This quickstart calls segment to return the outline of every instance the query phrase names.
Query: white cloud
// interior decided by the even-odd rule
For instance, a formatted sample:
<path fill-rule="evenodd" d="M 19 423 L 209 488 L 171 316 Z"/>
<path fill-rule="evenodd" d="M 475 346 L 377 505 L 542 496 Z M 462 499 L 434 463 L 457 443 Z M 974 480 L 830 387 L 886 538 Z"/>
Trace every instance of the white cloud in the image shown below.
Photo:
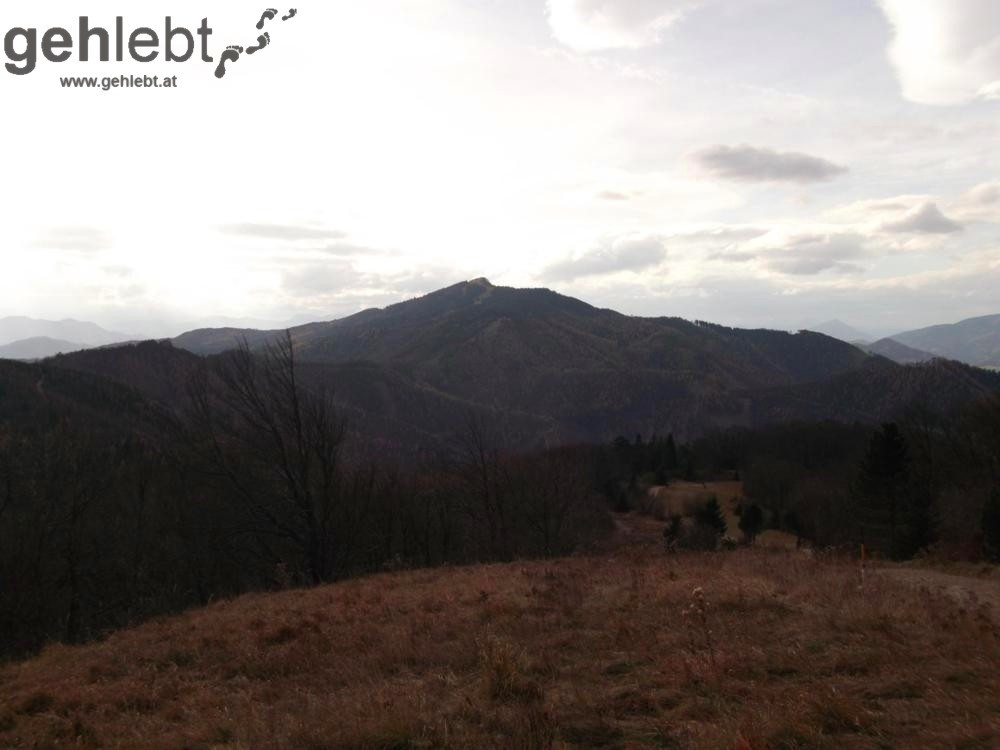
<path fill-rule="evenodd" d="M 618 191 L 609 190 L 605 190 L 598 193 L 597 197 L 601 200 L 610 201 L 627 201 L 631 199 L 629 195 Z"/>
<path fill-rule="evenodd" d="M 977 98 L 994 99 L 1000 91 L 1000 4 L 993 0 L 880 0 L 880 4 L 893 29 L 893 38 L 889 50 L 889 57 L 897 72 L 905 98 L 922 104 L 949 105 L 965 103 Z"/>
<path fill-rule="evenodd" d="M 810 183 L 830 180 L 846 172 L 846 168 L 821 158 L 802 153 L 784 152 L 742 144 L 737 146 L 715 145 L 694 152 L 691 157 L 702 170 L 713 177 L 740 182 L 777 182 Z"/>
<path fill-rule="evenodd" d="M 95 253 L 111 247 L 112 239 L 107 232 L 99 228 L 84 226 L 68 226 L 60 227 L 56 226 L 45 229 L 39 232 L 31 242 L 32 247 L 42 249 L 83 253 Z"/>
<path fill-rule="evenodd" d="M 991 183 L 984 183 L 976 186 L 969 191 L 967 195 L 970 202 L 980 205 L 986 205 L 993 206 L 1000 203 L 1000 183 L 993 182 Z"/>
<path fill-rule="evenodd" d="M 956 216 L 966 221 L 988 221 L 995 222 L 1000 221 L 1000 182 L 988 182 L 977 185 L 961 196 L 950 205 L 950 211 Z"/>
<path fill-rule="evenodd" d="M 933 202 L 934 197 L 924 194 L 908 194 L 882 198 L 859 200 L 846 205 L 833 207 L 825 212 L 825 216 L 834 222 L 849 223 L 870 223 L 873 217 L 880 217 L 884 221 L 889 220 L 884 217 L 890 216 L 896 218 L 927 202 Z"/>
<path fill-rule="evenodd" d="M 284 274 L 283 283 L 284 290 L 293 296 L 311 297 L 332 294 L 359 285 L 363 277 L 350 262 L 338 260 L 319 264 L 310 264 L 297 269 L 288 271 Z"/>
<path fill-rule="evenodd" d="M 650 236 L 626 236 L 610 240 L 582 254 L 559 261 L 547 267 L 541 274 L 541 278 L 548 281 L 568 281 L 588 276 L 599 276 L 625 271 L 639 271 L 657 266 L 665 260 L 667 251 L 662 238 Z"/>
<path fill-rule="evenodd" d="M 934 202 L 925 202 L 914 207 L 899 219 L 886 222 L 881 225 L 881 230 L 892 233 L 933 234 L 946 234 L 959 232 L 963 230 L 963 226 L 957 222 L 945 216 Z"/>
<path fill-rule="evenodd" d="M 663 31 L 680 19 L 684 13 L 698 4 L 698 0 L 548 0 L 548 15 L 551 28 L 556 39 L 567 46 L 580 51 L 588 51 L 617 48 L 638 48 L 654 44 L 659 41 Z"/>
<path fill-rule="evenodd" d="M 673 235 L 669 238 L 673 242 L 679 242 L 687 244 L 714 246 L 728 245 L 758 238 L 768 234 L 769 230 L 752 226 L 727 226 L 723 225 L 710 228 Z"/>
<path fill-rule="evenodd" d="M 262 239 L 270 239 L 290 241 L 324 239 L 337 240 L 346 238 L 347 234 L 341 231 L 314 226 L 300 225 L 285 225 L 254 223 L 246 223 L 224 225 L 218 228 L 224 233 L 239 236 L 244 236 Z"/>
<path fill-rule="evenodd" d="M 775 249 L 764 258 L 766 267 L 781 274 L 792 275 L 814 275 L 828 271 L 836 273 L 858 273 L 864 270 L 859 265 L 847 262 L 865 255 L 861 237 L 850 235 L 826 235 L 824 236 L 808 236 L 792 238 L 784 248 Z"/>

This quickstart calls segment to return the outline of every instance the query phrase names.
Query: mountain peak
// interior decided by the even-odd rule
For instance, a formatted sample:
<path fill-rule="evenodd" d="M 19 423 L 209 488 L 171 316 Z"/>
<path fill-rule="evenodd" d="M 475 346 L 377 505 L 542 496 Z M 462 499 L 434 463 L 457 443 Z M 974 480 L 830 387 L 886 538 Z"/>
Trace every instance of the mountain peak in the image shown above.
<path fill-rule="evenodd" d="M 486 288 L 494 288 L 494 285 L 485 277 L 480 277 L 466 282 L 470 285 L 474 285 Z"/>
<path fill-rule="evenodd" d="M 838 319 L 833 319 L 809 328 L 808 330 L 820 333 L 848 343 L 854 343 L 860 341 L 871 341 L 874 337 Z"/>

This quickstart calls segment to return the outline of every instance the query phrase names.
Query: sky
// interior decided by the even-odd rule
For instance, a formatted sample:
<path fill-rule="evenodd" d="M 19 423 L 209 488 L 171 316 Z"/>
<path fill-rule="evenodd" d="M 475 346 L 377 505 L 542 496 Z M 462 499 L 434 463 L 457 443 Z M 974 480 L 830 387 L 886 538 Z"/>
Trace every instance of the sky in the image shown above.
<path fill-rule="evenodd" d="M 44 60 L 27 76 L 0 71 L 3 148 L 0 187 L 0 315 L 85 319 L 128 333 L 161 336 L 206 323 L 277 324 L 332 318 L 410 298 L 462 280 L 486 276 L 496 285 L 545 287 L 630 314 L 679 316 L 745 327 L 801 328 L 834 318 L 878 335 L 1000 311 L 1000 4 L 988 0 L 296 0 L 296 17 L 266 22 L 271 44 L 213 74 L 226 44 L 252 45 L 262 10 L 245 2 L 91 0 L 85 6 L 92 25 L 164 28 L 166 19 L 195 30 L 208 17 L 212 62 L 84 62 Z M 0 8 L 0 29 L 66 27 L 75 36 L 82 5 L 68 0 L 14 0 Z M 177 88 L 72 89 L 60 87 L 60 76 L 177 76 Z"/>

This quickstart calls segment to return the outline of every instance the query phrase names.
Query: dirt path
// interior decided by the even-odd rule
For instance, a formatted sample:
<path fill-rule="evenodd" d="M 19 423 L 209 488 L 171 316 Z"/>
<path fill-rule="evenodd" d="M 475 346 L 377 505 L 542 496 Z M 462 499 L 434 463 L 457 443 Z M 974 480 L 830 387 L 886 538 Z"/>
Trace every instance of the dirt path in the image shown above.
<path fill-rule="evenodd" d="M 995 615 L 1000 616 L 1000 582 L 972 577 L 944 573 L 932 570 L 905 568 L 882 568 L 876 574 L 917 587 L 924 587 L 934 591 L 942 591 L 950 596 L 963 601 L 975 600 L 988 606 Z"/>

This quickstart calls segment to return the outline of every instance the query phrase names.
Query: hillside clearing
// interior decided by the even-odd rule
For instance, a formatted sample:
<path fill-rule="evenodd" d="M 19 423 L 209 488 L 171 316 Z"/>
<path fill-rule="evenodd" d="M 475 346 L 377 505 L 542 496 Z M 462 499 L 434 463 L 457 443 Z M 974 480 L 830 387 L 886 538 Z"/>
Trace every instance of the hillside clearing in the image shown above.
<path fill-rule="evenodd" d="M 727 525 L 726 536 L 738 542 L 745 542 L 745 534 L 739 527 L 738 507 L 744 500 L 744 486 L 742 481 L 722 481 L 692 482 L 676 481 L 667 486 L 653 486 L 648 491 L 645 512 L 661 520 L 673 515 L 691 517 L 696 509 L 713 497 L 719 502 Z M 795 536 L 779 530 L 769 529 L 759 534 L 756 541 L 757 545 L 766 548 L 793 550 L 797 547 Z"/>
<path fill-rule="evenodd" d="M 0 747 L 328 748 L 777 748 L 996 747 L 1000 740 L 1000 632 L 986 609 L 876 575 L 860 591 L 855 565 L 779 552 L 748 551 L 670 556 L 645 548 L 601 557 L 388 574 L 316 589 L 249 596 L 113 635 L 102 643 L 77 648 L 53 647 L 33 661 L 0 669 Z"/>

